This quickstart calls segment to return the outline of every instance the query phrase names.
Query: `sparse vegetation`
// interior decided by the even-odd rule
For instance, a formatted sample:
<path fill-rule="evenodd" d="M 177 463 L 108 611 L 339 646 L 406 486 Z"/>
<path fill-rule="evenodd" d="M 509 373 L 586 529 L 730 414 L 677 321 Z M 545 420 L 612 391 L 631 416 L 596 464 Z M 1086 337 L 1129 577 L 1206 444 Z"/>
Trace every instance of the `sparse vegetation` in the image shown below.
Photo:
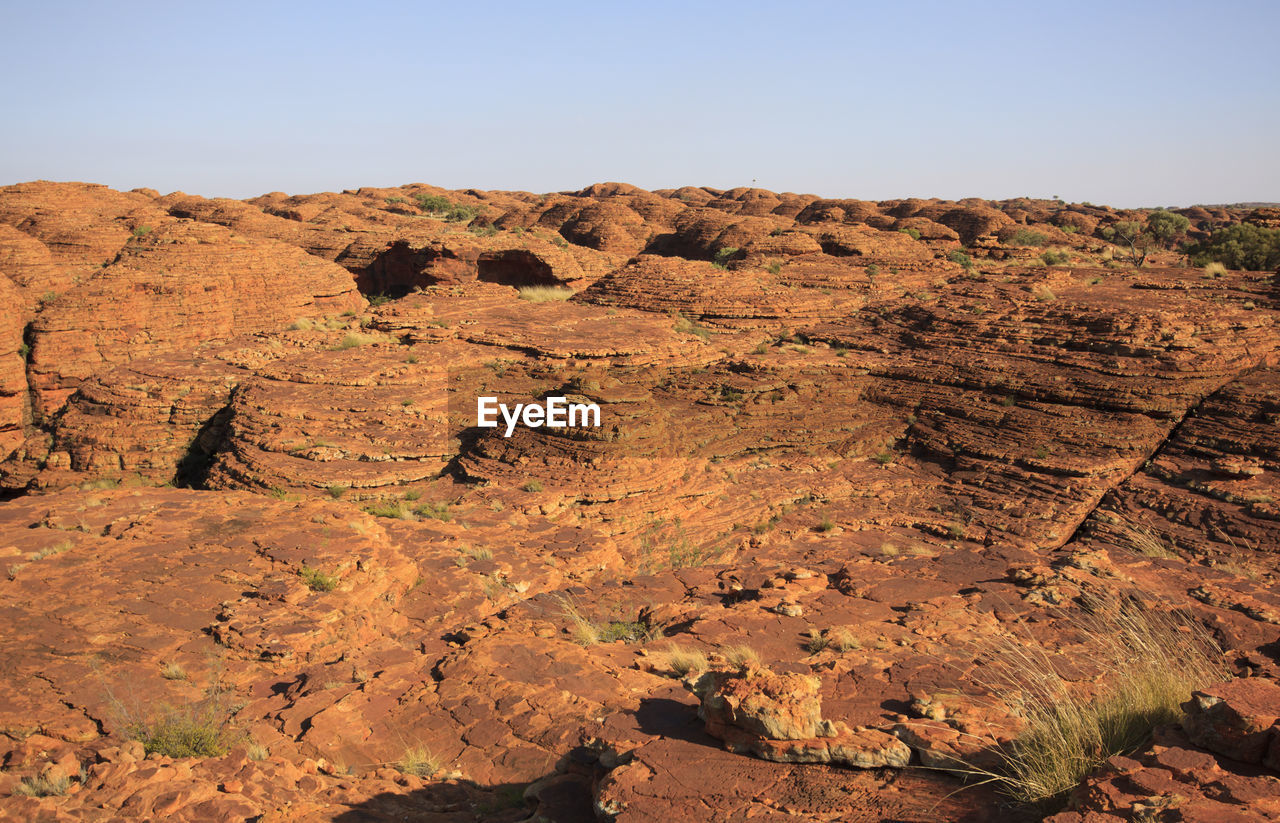
<path fill-rule="evenodd" d="M 1073 619 L 1074 627 L 1086 640 L 1084 650 L 1074 651 L 1068 670 L 1077 670 L 1082 658 L 1106 671 L 1106 679 L 1093 695 L 1085 695 L 1062 674 L 1059 658 L 1029 635 L 1008 639 L 991 651 L 983 685 L 1024 720 L 1024 728 L 1014 741 L 994 747 L 1002 765 L 993 771 L 962 765 L 960 769 L 992 780 L 1017 801 L 1038 804 L 1054 803 L 1079 784 L 1083 777 L 1114 755 L 1128 755 L 1144 746 L 1155 726 L 1177 720 L 1192 690 L 1228 677 L 1221 651 L 1207 631 L 1186 613 L 1166 612 L 1132 598 L 1089 603 L 1087 612 Z"/>
<path fill-rule="evenodd" d="M 427 747 L 417 746 L 406 750 L 400 759 L 396 764 L 396 768 L 403 773 L 419 777 L 428 777 L 439 771 L 442 766 L 441 762 Z"/>
<path fill-rule="evenodd" d="M 1207 263 L 1203 266 L 1203 270 L 1207 279 L 1215 279 L 1220 278 L 1226 275 L 1228 270 L 1223 263 L 1216 261 L 1212 261 Z"/>
<path fill-rule="evenodd" d="M 413 519 L 413 514 L 409 507 L 402 501 L 396 500 L 382 500 L 366 506 L 365 511 L 373 516 L 397 519 Z"/>
<path fill-rule="evenodd" d="M 33 554 L 30 559 L 32 561 L 39 561 L 62 553 L 67 551 L 73 547 L 73 543 L 69 540 L 65 540 L 55 544 L 44 547 Z"/>
<path fill-rule="evenodd" d="M 760 665 L 760 656 L 753 648 L 744 644 L 740 644 L 723 648 L 721 654 L 728 665 L 734 668 L 741 669 L 751 665 Z"/>
<path fill-rule="evenodd" d="M 954 250 L 948 254 L 947 259 L 952 262 L 958 264 L 967 269 L 972 267 L 973 263 L 971 257 L 965 252 L 958 250 Z"/>
<path fill-rule="evenodd" d="M 345 335 L 335 348 L 338 350 L 347 350 L 376 342 L 378 338 L 374 336 L 356 332 L 352 332 Z"/>
<path fill-rule="evenodd" d="M 336 485 L 329 485 L 326 489 L 327 494 L 334 499 L 339 499 L 345 494 L 347 487 L 334 484 Z"/>
<path fill-rule="evenodd" d="M 1280 271 L 1280 229 L 1269 229 L 1246 223 L 1241 223 L 1215 231 L 1209 239 L 1189 246 L 1185 250 L 1195 265 L 1207 266 L 1212 263 L 1221 264 L 1225 269 L 1259 271 Z"/>
<path fill-rule="evenodd" d="M 663 652 L 666 663 L 677 675 L 683 677 L 693 673 L 705 671 L 710 667 L 706 654 L 696 648 L 672 644 Z"/>
<path fill-rule="evenodd" d="M 486 561 L 491 560 L 493 556 L 491 549 L 484 547 L 477 547 L 465 545 L 458 548 L 459 552 L 472 560 L 479 561 Z"/>
<path fill-rule="evenodd" d="M 541 492 L 543 489 L 543 485 L 538 479 L 534 479 L 527 482 L 521 487 L 523 491 L 532 493 Z"/>
<path fill-rule="evenodd" d="M 849 629 L 844 627 L 838 627 L 828 630 L 827 637 L 831 645 L 836 651 L 843 652 L 861 648 L 861 643 Z"/>
<path fill-rule="evenodd" d="M 1158 209 L 1149 214 L 1144 222 L 1137 220 L 1121 220 L 1101 229 L 1100 234 L 1103 238 L 1120 246 L 1127 247 L 1129 260 L 1134 266 L 1141 267 L 1152 250 L 1159 248 L 1170 248 L 1178 239 L 1184 235 L 1190 223 L 1188 218 L 1162 209 Z"/>
<path fill-rule="evenodd" d="M 713 265 L 717 268 L 724 269 L 727 263 L 739 250 L 737 247 L 724 247 L 716 251 L 714 256 Z"/>
<path fill-rule="evenodd" d="M 819 522 L 817 526 L 817 530 L 822 533 L 829 533 L 835 530 L 836 524 L 828 517 L 824 516 Z"/>
<path fill-rule="evenodd" d="M 187 706 L 180 709 L 169 707 L 162 708 L 157 715 L 130 725 L 129 736 L 142 742 L 147 754 L 156 753 L 173 758 L 194 757 L 217 757 L 226 753 L 235 742 L 236 736 L 230 727 L 230 715 L 220 699 L 209 699 L 200 704 Z"/>
<path fill-rule="evenodd" d="M 711 547 L 698 545 L 689 537 L 678 517 L 669 523 L 663 520 L 655 520 L 640 536 L 640 569 L 648 574 L 663 569 L 676 569 L 703 566 L 721 552 Z"/>
<path fill-rule="evenodd" d="M 782 269 L 782 263 L 775 261 L 768 264 L 766 268 L 767 272 L 772 275 L 777 275 L 781 273 Z"/>
<path fill-rule="evenodd" d="M 437 195 L 419 194 L 414 197 L 419 207 L 423 212 L 450 222 L 464 222 L 472 219 L 482 212 L 482 208 L 478 206 L 466 206 L 456 204 L 444 197 Z"/>
<path fill-rule="evenodd" d="M 695 335 L 705 340 L 710 340 L 711 332 L 678 312 L 673 315 L 674 321 L 674 327 L 677 332 Z"/>
<path fill-rule="evenodd" d="M 1032 229 L 1021 227 L 1011 234 L 1007 241 L 1009 245 L 1024 247 L 1043 246 L 1048 240 L 1047 236 Z"/>
<path fill-rule="evenodd" d="M 419 505 L 413 509 L 413 513 L 421 517 L 443 521 L 448 521 L 452 519 L 452 514 L 448 503 L 442 502 L 433 503 L 429 502 Z"/>
<path fill-rule="evenodd" d="M 1182 558 L 1176 551 L 1171 550 L 1153 529 L 1141 524 L 1129 522 L 1125 524 L 1125 538 L 1129 548 L 1141 555 L 1152 558 L 1177 560 Z"/>
<path fill-rule="evenodd" d="M 914 240 L 919 240 L 921 237 L 919 230 L 912 228 L 903 228 L 898 231 L 907 235 Z"/>
<path fill-rule="evenodd" d="M 310 566 L 304 563 L 298 572 L 304 583 L 313 591 L 326 592 L 332 591 L 337 587 L 339 580 L 337 576 L 329 574 L 318 568 Z"/>
<path fill-rule="evenodd" d="M 175 662 L 169 662 L 164 665 L 161 670 L 161 676 L 167 680 L 173 680 L 177 681 L 186 680 L 188 675 L 183 666 Z"/>
<path fill-rule="evenodd" d="M 140 225 L 132 229 L 131 234 L 133 238 L 141 238 L 146 236 L 152 231 L 152 227 L 145 225 Z"/>
<path fill-rule="evenodd" d="M 1054 266 L 1063 265 L 1069 262 L 1070 256 L 1066 251 L 1049 249 L 1040 254 L 1040 258 L 1043 263 L 1048 266 Z"/>
<path fill-rule="evenodd" d="M 65 775 L 56 772 L 48 776 L 32 776 L 23 778 L 13 789 L 14 794 L 29 797 L 39 797 L 62 796 L 66 794 L 71 785 L 71 780 Z"/>
<path fill-rule="evenodd" d="M 535 303 L 565 301 L 574 295 L 574 291 L 568 287 L 554 286 L 527 286 L 519 289 L 519 299 Z"/>

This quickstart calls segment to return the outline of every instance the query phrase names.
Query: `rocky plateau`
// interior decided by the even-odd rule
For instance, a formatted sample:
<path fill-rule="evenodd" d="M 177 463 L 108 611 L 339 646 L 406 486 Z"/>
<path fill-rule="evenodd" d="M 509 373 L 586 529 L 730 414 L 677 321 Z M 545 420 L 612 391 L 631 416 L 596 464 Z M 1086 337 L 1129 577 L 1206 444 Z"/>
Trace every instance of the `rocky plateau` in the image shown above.
<path fill-rule="evenodd" d="M 1109 228 L 1149 213 L 1046 200 L 838 200 L 749 188 L 646 190 L 614 182 L 551 195 L 409 186 L 234 200 L 35 181 L 0 188 L 0 821 L 617 821 L 1280 821 L 1280 299 L 1275 273 L 1195 266 L 1170 243 L 1137 265 Z M 1022 805 L 980 776 L 1026 748 L 1026 714 L 992 674 L 1028 649 L 1075 694 L 1102 695 L 1124 664 L 1098 644 L 1098 620 L 1135 613 L 1159 615 L 1211 647 L 1215 665 L 1139 745 L 1109 758 L 1051 805 Z M 476 397 L 524 402 L 556 394 L 600 407 L 601 427 L 478 428 Z M 1280 225 L 1278 209 L 1181 208 L 1190 240 L 1236 224 Z M 208 746 L 189 755 L 165 748 L 163 733 Z"/>

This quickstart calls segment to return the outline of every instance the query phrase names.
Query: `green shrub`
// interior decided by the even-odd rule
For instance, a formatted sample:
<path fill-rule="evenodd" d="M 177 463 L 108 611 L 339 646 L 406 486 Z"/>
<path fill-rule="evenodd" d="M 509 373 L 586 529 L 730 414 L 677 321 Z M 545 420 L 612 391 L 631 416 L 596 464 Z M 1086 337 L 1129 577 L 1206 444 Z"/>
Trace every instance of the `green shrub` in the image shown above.
<path fill-rule="evenodd" d="M 470 220 L 482 212 L 482 208 L 478 206 L 471 206 L 457 205 L 443 196 L 435 195 L 419 194 L 414 197 L 422 211 L 444 219 L 449 222 L 462 222 Z"/>
<path fill-rule="evenodd" d="M 141 225 L 134 228 L 131 233 L 134 238 L 142 238 L 149 234 L 152 230 L 151 226 Z"/>
<path fill-rule="evenodd" d="M 539 492 L 543 490 L 543 484 L 538 480 L 534 479 L 527 482 L 521 487 L 523 491 L 533 493 Z"/>
<path fill-rule="evenodd" d="M 1047 236 L 1041 233 L 1028 228 L 1019 228 L 1009 237 L 1008 241 L 1009 245 L 1026 247 L 1033 246 L 1043 246 L 1048 240 Z"/>
<path fill-rule="evenodd" d="M 452 519 L 452 514 L 448 503 L 442 502 L 437 503 L 425 503 L 413 509 L 413 513 L 420 516 L 447 522 Z"/>
<path fill-rule="evenodd" d="M 304 563 L 298 573 L 306 585 L 313 591 L 330 592 L 337 587 L 339 580 L 337 576 L 329 574 L 317 568 L 309 566 Z"/>
<path fill-rule="evenodd" d="M 766 268 L 767 272 L 773 275 L 781 274 L 782 266 L 780 262 L 774 261 L 769 264 Z"/>
<path fill-rule="evenodd" d="M 447 211 L 453 207 L 453 203 L 445 197 L 439 195 L 419 194 L 414 196 L 420 209 L 427 212 L 443 212 Z"/>
<path fill-rule="evenodd" d="M 721 269 L 725 268 L 725 264 L 740 250 L 736 247 L 724 247 L 715 252 L 713 265 Z"/>
<path fill-rule="evenodd" d="M 1207 240 L 1189 246 L 1185 249 L 1195 265 L 1205 266 L 1211 263 L 1219 263 L 1232 270 L 1269 271 L 1280 270 L 1280 229 L 1268 229 L 1250 224 L 1241 223 L 1218 230 Z"/>
<path fill-rule="evenodd" d="M 190 706 L 183 709 L 164 708 L 158 716 L 139 723 L 129 729 L 129 736 L 142 742 L 147 754 L 156 753 L 173 758 L 196 757 L 219 757 L 229 750 L 236 739 L 229 726 L 230 718 L 219 701 L 212 700 L 201 706 Z"/>
<path fill-rule="evenodd" d="M 1046 250 L 1040 254 L 1041 261 L 1050 266 L 1062 265 L 1069 262 L 1070 257 L 1067 252 L 1059 250 Z"/>
<path fill-rule="evenodd" d="M 909 236 L 914 240 L 919 240 L 921 236 L 919 230 L 912 228 L 903 228 L 898 231 Z"/>
<path fill-rule="evenodd" d="M 973 266 L 972 258 L 965 252 L 958 250 L 954 250 L 948 254 L 947 260 L 960 265 L 965 268 L 969 268 Z"/>

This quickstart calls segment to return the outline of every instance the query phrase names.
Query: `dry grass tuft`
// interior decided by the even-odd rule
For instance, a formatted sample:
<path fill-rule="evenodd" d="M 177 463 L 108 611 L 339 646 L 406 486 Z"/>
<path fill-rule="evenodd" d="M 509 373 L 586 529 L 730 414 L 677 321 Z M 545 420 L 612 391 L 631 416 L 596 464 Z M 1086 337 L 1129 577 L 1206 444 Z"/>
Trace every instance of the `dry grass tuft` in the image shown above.
<path fill-rule="evenodd" d="M 31 797 L 38 797 L 61 796 L 66 794 L 70 787 L 71 781 L 66 775 L 58 774 L 47 776 L 26 777 L 12 789 L 15 795 Z"/>
<path fill-rule="evenodd" d="M 850 629 L 843 627 L 838 627 L 830 630 L 827 635 L 830 645 L 838 651 L 843 652 L 861 648 L 862 644 Z"/>
<path fill-rule="evenodd" d="M 830 644 L 830 639 L 823 633 L 816 629 L 810 629 L 807 634 L 806 640 L 803 647 L 811 654 L 817 654 L 825 650 Z"/>
<path fill-rule="evenodd" d="M 590 646 L 598 644 L 601 638 L 599 630 L 594 623 L 585 616 L 577 605 L 570 597 L 563 595 L 557 595 L 555 599 L 561 606 L 562 614 L 569 622 L 569 631 L 575 642 L 584 646 Z"/>
<path fill-rule="evenodd" d="M 728 665 L 734 668 L 742 669 L 750 665 L 760 665 L 760 655 L 748 645 L 741 644 L 724 648 L 720 651 Z"/>
<path fill-rule="evenodd" d="M 442 762 L 425 747 L 417 746 L 406 750 L 396 765 L 397 769 L 403 773 L 419 777 L 429 777 L 439 771 L 442 766 Z"/>
<path fill-rule="evenodd" d="M 1090 696 L 1060 674 L 1055 659 L 1062 660 L 1031 637 L 1008 638 L 994 650 L 986 667 L 990 680 L 979 683 L 1024 720 L 1024 728 L 1014 740 L 991 746 L 1002 764 L 995 771 L 963 766 L 960 770 L 997 783 L 1008 795 L 1021 802 L 1049 805 L 1058 802 L 1088 774 L 1114 755 L 1132 754 L 1146 745 L 1155 726 L 1176 721 L 1192 690 L 1229 677 L 1221 650 L 1205 628 L 1186 613 L 1160 611 L 1133 598 L 1092 602 L 1088 610 L 1070 623 L 1087 640 L 1070 663 L 1098 666 L 1105 673 Z"/>
<path fill-rule="evenodd" d="M 692 647 L 687 647 L 671 644 L 664 653 L 667 665 L 677 674 L 683 678 L 691 673 L 706 671 L 710 667 L 707 657 L 702 651 Z"/>
<path fill-rule="evenodd" d="M 1149 557 L 1163 559 L 1181 559 L 1180 555 L 1170 549 L 1151 528 L 1137 523 L 1129 522 L 1126 526 L 1126 538 L 1130 548 L 1139 554 Z"/>
<path fill-rule="evenodd" d="M 570 288 L 555 286 L 527 286 L 519 289 L 519 298 L 534 303 L 554 302 L 567 300 L 576 293 Z"/>

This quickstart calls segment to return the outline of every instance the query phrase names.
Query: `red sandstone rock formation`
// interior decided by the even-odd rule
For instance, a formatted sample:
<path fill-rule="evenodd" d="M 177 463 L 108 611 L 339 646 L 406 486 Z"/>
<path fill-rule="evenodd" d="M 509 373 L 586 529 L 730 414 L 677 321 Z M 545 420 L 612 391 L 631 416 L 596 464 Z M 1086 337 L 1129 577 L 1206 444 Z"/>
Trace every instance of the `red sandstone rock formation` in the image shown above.
<path fill-rule="evenodd" d="M 1275 289 L 1261 272 L 1208 277 L 1166 253 L 1142 271 L 1110 261 L 1098 228 L 1123 216 L 1107 208 L 1043 201 L 853 201 L 744 189 L 643 191 L 620 183 L 549 195 L 407 187 L 234 201 L 37 182 L 0 189 L 0 410 L 0 481 L 15 497 L 0 503 L 0 819 L 119 818 L 322 820 L 414 815 L 443 820 L 724 819 L 1032 820 L 985 788 L 916 766 L 990 765 L 1021 724 L 982 687 L 993 642 L 1030 633 L 1085 695 L 1113 676 L 1072 622 L 1092 594 L 1124 592 L 1155 609 L 1183 609 L 1215 635 L 1237 680 L 1187 693 L 1186 720 L 1088 778 L 1060 820 L 1274 818 L 1275 718 L 1280 441 Z M 236 739 L 208 758 L 141 753 L 136 725 L 164 705 L 214 707 Z M 559 394 L 601 406 L 601 429 L 478 429 L 474 402 L 481 393 L 517 402 Z M 701 701 L 682 686 L 672 647 L 709 667 Z M 1072 255 L 1065 266 L 1042 266 L 1039 248 L 1012 245 L 1025 227 Z M 1196 209 L 1194 231 L 1266 215 Z M 760 666 L 729 666 L 744 645 Z M 67 778 L 65 795 L 28 795 Z"/>

